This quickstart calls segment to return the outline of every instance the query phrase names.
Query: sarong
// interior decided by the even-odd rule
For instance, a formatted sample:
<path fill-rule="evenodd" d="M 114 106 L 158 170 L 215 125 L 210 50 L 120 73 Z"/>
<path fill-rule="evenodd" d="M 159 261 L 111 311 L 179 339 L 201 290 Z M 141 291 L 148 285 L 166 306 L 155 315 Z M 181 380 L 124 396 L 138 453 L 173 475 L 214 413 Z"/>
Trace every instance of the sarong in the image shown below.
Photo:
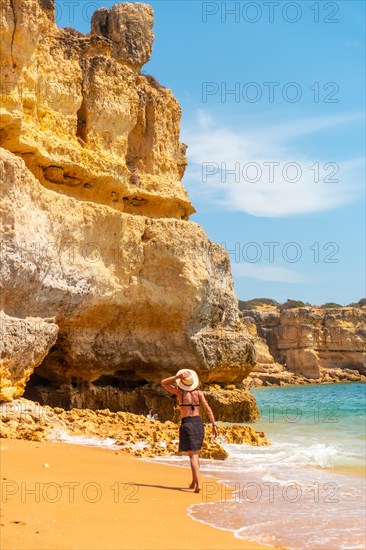
<path fill-rule="evenodd" d="M 198 414 L 197 416 L 190 416 L 182 418 L 181 424 L 179 430 L 179 452 L 196 451 L 201 450 L 203 442 L 204 436 L 204 425 L 201 418 Z"/>

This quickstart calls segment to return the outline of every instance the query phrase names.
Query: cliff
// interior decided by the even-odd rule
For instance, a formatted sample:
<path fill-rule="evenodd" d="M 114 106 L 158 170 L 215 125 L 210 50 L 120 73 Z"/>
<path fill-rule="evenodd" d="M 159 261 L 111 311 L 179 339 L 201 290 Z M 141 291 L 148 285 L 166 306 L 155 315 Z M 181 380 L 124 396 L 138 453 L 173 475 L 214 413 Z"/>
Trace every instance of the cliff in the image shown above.
<path fill-rule="evenodd" d="M 159 400 L 159 380 L 185 366 L 197 370 L 203 383 L 240 384 L 255 364 L 255 336 L 240 319 L 228 257 L 222 247 L 210 242 L 200 226 L 188 220 L 194 209 L 181 182 L 186 165 L 185 146 L 179 140 L 181 109 L 170 91 L 150 76 L 141 74 L 141 67 L 150 57 L 154 37 L 152 7 L 142 4 L 118 4 L 109 9 L 101 8 L 93 14 L 90 34 L 84 35 L 71 29 L 58 29 L 54 21 L 54 0 L 1 0 L 1 67 L 3 91 L 0 114 L 2 258 L 1 267 L 2 302 L 1 399 L 10 400 L 23 394 L 25 387 L 50 404 L 84 406 L 118 410 L 133 402 L 133 412 L 145 412 L 152 400 L 163 417 L 167 412 Z M 233 406 L 218 407 L 220 418 L 227 419 L 225 410 L 238 411 L 243 420 L 252 420 L 256 414 L 247 392 L 238 389 Z"/>
<path fill-rule="evenodd" d="M 142 3 L 114 5 L 109 11 L 102 7 L 93 14 L 91 33 L 86 36 L 71 29 L 58 29 L 54 21 L 54 0 L 1 0 L 1 35 L 2 39 L 1 62 L 2 81 L 1 146 L 22 158 L 29 169 L 44 187 L 82 201 L 104 204 L 118 211 L 153 217 L 173 217 L 177 219 L 187 219 L 194 209 L 181 182 L 187 162 L 185 155 L 186 146 L 179 142 L 181 108 L 171 92 L 152 77 L 141 74 L 140 69 L 150 58 L 153 40 L 153 9 Z"/>
<path fill-rule="evenodd" d="M 259 305 L 251 310 L 242 308 L 241 315 L 248 323 L 252 320 L 267 352 L 264 360 L 256 365 L 246 383 L 251 385 L 287 383 L 305 383 L 366 380 L 366 307 L 338 307 L 326 308 L 309 306 L 287 309 L 270 305 Z"/>

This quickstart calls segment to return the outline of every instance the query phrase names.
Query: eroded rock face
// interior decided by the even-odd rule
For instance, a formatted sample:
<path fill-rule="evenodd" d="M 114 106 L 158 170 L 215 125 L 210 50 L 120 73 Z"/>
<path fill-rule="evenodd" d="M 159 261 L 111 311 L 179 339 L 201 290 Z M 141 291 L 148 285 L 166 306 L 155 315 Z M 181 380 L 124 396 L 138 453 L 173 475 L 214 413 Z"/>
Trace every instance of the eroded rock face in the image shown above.
<path fill-rule="evenodd" d="M 202 380 L 233 381 L 242 380 L 254 365 L 253 345 L 245 326 L 239 319 L 228 258 L 220 246 L 210 243 L 198 224 L 176 220 L 153 219 L 121 213 L 104 206 L 78 201 L 43 188 L 25 166 L 22 160 L 3 150 L 1 170 L 5 181 L 1 210 L 3 229 L 2 263 L 3 307 L 10 316 L 53 317 L 60 331 L 56 344 L 38 369 L 41 376 L 59 383 L 92 382 L 103 376 L 114 376 L 122 380 L 158 382 L 161 378 L 189 365 L 200 373 Z"/>
<path fill-rule="evenodd" d="M 292 309 L 282 312 L 280 324 L 274 334 L 274 344 L 277 348 L 277 354 L 280 362 L 285 362 L 290 370 L 312 378 L 319 376 L 320 368 L 342 367 L 355 370 L 366 375 L 366 356 L 365 352 L 366 332 L 366 311 L 361 308 L 322 309 L 309 307 Z"/>
<path fill-rule="evenodd" d="M 180 412 L 176 397 L 169 393 L 159 385 L 151 383 L 143 384 L 136 384 L 134 388 L 132 383 L 110 385 L 90 384 L 86 387 L 75 388 L 70 384 L 63 384 L 59 387 L 49 384 L 44 380 L 38 378 L 28 385 L 24 396 L 43 405 L 49 405 L 53 407 L 61 407 L 68 410 L 73 408 L 94 410 L 108 408 L 111 412 L 126 411 L 137 414 L 156 416 L 163 422 L 168 421 L 179 422 Z M 255 422 L 259 419 L 258 410 L 254 396 L 244 389 L 234 388 L 230 390 L 207 385 L 203 391 L 213 411 L 216 420 L 235 423 L 240 422 Z M 205 417 L 204 410 L 202 416 Z"/>
<path fill-rule="evenodd" d="M 140 3 L 115 4 L 111 9 L 103 8 L 97 9 L 93 15 L 91 21 L 91 35 L 103 36 L 111 41 L 113 45 L 111 54 L 114 58 L 136 70 L 140 70 L 143 65 L 149 60 L 152 52 L 152 46 L 155 36 L 152 30 L 154 21 L 153 9 L 148 5 Z"/>
<path fill-rule="evenodd" d="M 235 423 L 236 422 L 256 422 L 259 418 L 258 410 L 254 396 L 244 389 L 235 388 L 229 389 L 223 389 L 216 387 L 214 387 L 204 392 L 216 419 L 219 420 L 224 420 Z"/>
<path fill-rule="evenodd" d="M 43 360 L 57 339 L 58 327 L 51 319 L 46 321 L 40 318 L 13 318 L 0 311 L 0 394 L 2 400 L 10 401 L 14 398 L 21 396 L 24 392 L 25 386 L 34 370 Z"/>
<path fill-rule="evenodd" d="M 280 311 L 277 307 L 261 307 L 243 312 L 244 316 L 250 316 L 255 322 L 258 332 L 267 342 L 271 355 L 278 364 L 256 366 L 252 373 L 252 378 L 264 372 L 263 380 L 270 383 L 277 383 L 270 380 L 271 375 L 277 378 L 278 384 L 281 380 L 296 384 L 296 379 L 288 376 L 291 372 L 299 377 L 298 383 L 302 383 L 302 378 L 314 381 L 361 380 L 365 379 L 366 371 L 366 307 L 345 307 L 324 309 L 319 307 L 303 307 Z"/>
<path fill-rule="evenodd" d="M 117 4 L 110 9 L 101 8 L 93 16 L 92 33 L 86 36 L 71 29 L 57 29 L 51 2 L 32 0 L 1 0 L 0 21 L 1 44 L 0 67 L 2 73 L 0 124 L 0 145 L 21 157 L 42 185 L 54 191 L 87 201 L 105 204 L 116 210 L 151 217 L 173 217 L 179 219 L 188 219 L 194 209 L 181 182 L 187 162 L 185 154 L 186 146 L 179 142 L 181 109 L 170 90 L 160 85 L 153 77 L 140 74 L 140 68 L 150 57 L 153 39 L 153 12 L 152 7 L 138 3 Z"/>

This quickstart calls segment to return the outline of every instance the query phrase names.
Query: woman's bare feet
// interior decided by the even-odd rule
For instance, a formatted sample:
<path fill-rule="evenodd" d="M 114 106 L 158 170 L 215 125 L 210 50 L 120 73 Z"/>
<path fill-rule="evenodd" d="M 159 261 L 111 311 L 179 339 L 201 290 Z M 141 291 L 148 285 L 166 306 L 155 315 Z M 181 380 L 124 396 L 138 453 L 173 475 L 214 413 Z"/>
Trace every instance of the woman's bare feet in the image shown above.
<path fill-rule="evenodd" d="M 192 481 L 192 482 L 189 486 L 190 489 L 194 489 L 195 494 L 196 493 L 200 493 L 201 489 L 199 486 L 196 486 L 194 481 Z"/>

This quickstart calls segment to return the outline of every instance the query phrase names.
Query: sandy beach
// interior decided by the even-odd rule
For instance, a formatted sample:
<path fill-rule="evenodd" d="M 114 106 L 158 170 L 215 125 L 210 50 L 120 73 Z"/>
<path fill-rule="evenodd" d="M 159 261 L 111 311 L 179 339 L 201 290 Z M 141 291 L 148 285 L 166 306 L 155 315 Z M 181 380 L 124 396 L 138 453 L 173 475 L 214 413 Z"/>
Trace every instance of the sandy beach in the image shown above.
<path fill-rule="evenodd" d="M 140 460 L 118 451 L 58 443 L 28 441 L 3 439 L 1 443 L 1 485 L 2 489 L 1 546 L 2 550 L 21 549 L 32 550 L 73 549 L 77 550 L 108 549 L 232 549 L 254 550 L 270 548 L 251 541 L 236 539 L 231 532 L 216 529 L 190 518 L 187 514 L 188 505 L 214 499 L 205 488 L 212 488 L 212 478 L 202 478 L 203 489 L 201 494 L 195 494 L 188 489 L 190 471 L 183 468 L 168 466 Z"/>

